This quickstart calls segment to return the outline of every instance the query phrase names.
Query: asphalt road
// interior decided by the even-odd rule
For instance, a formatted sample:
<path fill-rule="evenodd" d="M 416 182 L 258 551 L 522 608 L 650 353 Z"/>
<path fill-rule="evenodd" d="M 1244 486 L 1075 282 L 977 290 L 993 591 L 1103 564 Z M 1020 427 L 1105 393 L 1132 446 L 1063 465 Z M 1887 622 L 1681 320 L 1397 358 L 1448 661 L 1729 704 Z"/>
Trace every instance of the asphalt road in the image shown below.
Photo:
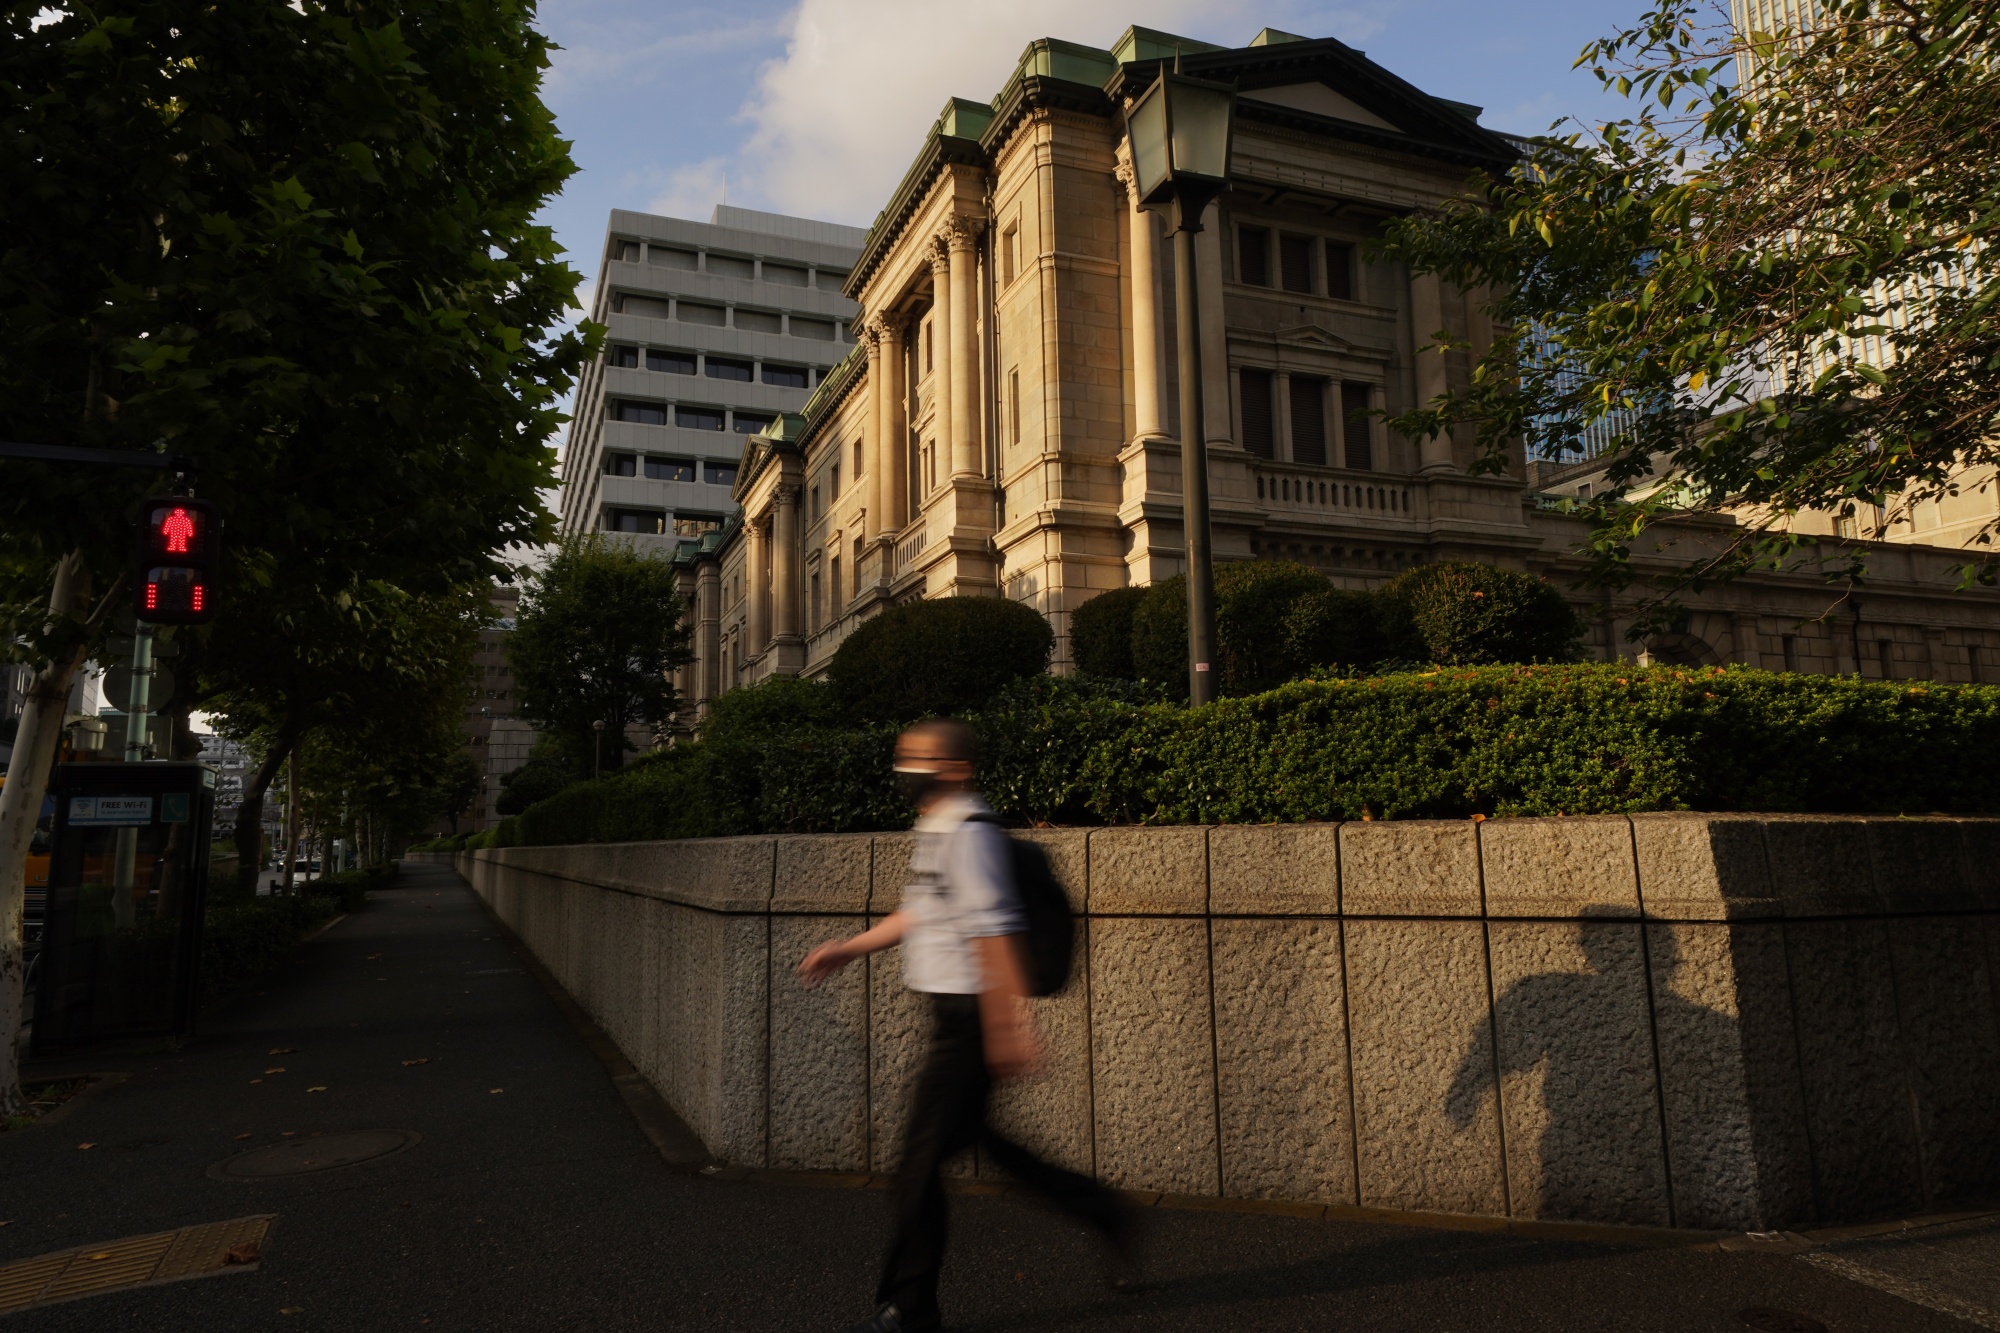
<path fill-rule="evenodd" d="M 132 1077 L 86 1100 L 59 1122 L 0 1140 L 0 1262 L 141 1233 L 265 1212 L 279 1215 L 258 1271 L 106 1295 L 11 1315 L 7 1331 L 359 1329 L 837 1330 L 866 1313 L 888 1205 L 883 1193 L 707 1178 L 672 1170 L 642 1135 L 606 1074 L 471 895 L 442 867 L 410 867 L 398 885 L 308 943 L 290 972 L 207 1024 L 203 1034 L 175 1054 L 104 1063 Z M 1738 1312 L 1760 1306 L 1806 1314 L 1836 1331 L 1950 1330 L 1982 1326 L 1978 1300 L 1940 1309 L 1908 1296 L 1992 1289 L 2000 1247 L 1991 1230 L 1939 1236 L 1913 1258 L 1908 1239 L 1840 1256 L 1897 1275 L 1887 1286 L 1802 1257 L 1685 1247 L 1642 1248 L 1212 1212 L 1150 1211 L 1150 1285 L 1140 1296 L 1114 1297 L 1098 1286 L 1096 1257 L 1080 1233 L 1011 1197 L 955 1199 L 955 1241 L 943 1295 L 953 1329 L 1312 1330 L 1743 1330 Z M 356 1129 L 416 1130 L 423 1141 L 398 1155 L 341 1170 L 253 1183 L 209 1178 L 211 1163 L 282 1137 Z"/>

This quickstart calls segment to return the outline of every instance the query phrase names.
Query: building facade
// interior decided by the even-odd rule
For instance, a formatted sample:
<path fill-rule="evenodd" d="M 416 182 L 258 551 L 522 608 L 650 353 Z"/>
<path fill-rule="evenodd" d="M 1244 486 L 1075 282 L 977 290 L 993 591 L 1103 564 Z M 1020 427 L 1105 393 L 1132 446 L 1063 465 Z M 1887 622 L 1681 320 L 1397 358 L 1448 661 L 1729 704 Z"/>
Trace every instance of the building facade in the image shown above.
<path fill-rule="evenodd" d="M 1471 558 L 1575 582 L 1582 529 L 1543 493 L 1520 456 L 1500 475 L 1471 475 L 1471 439 L 1398 437 L 1382 421 L 1464 383 L 1492 337 L 1479 304 L 1433 276 L 1412 275 L 1368 249 L 1387 220 L 1461 196 L 1474 169 L 1506 170 L 1514 145 L 1478 123 L 1478 109 L 1427 95 L 1342 43 L 1267 31 L 1231 50 L 1134 27 L 1110 50 L 1037 40 L 992 102 L 951 101 L 863 245 L 845 292 L 859 304 L 859 341 L 802 410 L 745 439 L 732 494 L 740 513 L 675 552 L 697 635 L 684 695 L 695 703 L 774 673 L 818 673 L 849 631 L 884 608 L 917 597 L 995 594 L 1036 606 L 1055 628 L 1057 670 L 1068 669 L 1068 614 L 1099 591 L 1165 579 L 1183 569 L 1178 439 L 1199 428 L 1210 446 L 1214 553 L 1219 561 L 1280 557 L 1309 564 L 1343 586 L 1367 588 L 1425 561 Z M 1923 544 L 1884 545 L 1863 600 L 1803 567 L 1702 591 L 1676 630 L 1633 642 L 1637 596 L 1580 602 L 1601 658 L 1754 665 L 1949 680 L 2000 679 L 2000 597 L 1955 591 L 1954 551 Z M 1178 421 L 1173 261 L 1160 218 L 1134 203 L 1124 110 L 1176 58 L 1187 73 L 1238 86 L 1231 188 L 1210 210 L 1196 244 L 1206 421 Z M 1726 535 L 1727 522 L 1682 524 L 1634 562 L 1664 569 Z M 1424 351 L 1441 328 L 1462 346 Z M 1830 534 L 1825 554 L 1836 564 L 1846 542 Z"/>
<path fill-rule="evenodd" d="M 855 303 L 842 293 L 866 232 L 856 228 L 720 205 L 709 224 L 614 210 L 590 317 L 609 327 L 605 355 L 582 375 L 562 469 L 562 530 L 566 535 L 592 531 L 626 533 L 640 546 L 662 546 L 718 528 L 733 509 L 731 495 L 743 437 L 768 428 L 784 411 L 796 411 L 852 346 Z"/>

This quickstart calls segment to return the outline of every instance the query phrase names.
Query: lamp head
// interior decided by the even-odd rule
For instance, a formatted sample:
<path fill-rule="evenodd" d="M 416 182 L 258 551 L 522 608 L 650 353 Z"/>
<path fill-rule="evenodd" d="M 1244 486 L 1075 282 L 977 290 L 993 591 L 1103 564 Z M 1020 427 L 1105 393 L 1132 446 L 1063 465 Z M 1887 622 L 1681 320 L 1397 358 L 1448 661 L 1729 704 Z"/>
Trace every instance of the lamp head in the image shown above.
<path fill-rule="evenodd" d="M 1200 194 L 1204 203 L 1226 188 L 1229 174 L 1235 90 L 1232 85 L 1199 79 L 1162 69 L 1154 84 L 1134 102 L 1127 120 L 1138 193 L 1142 204 L 1156 205 L 1179 197 L 1185 206 L 1191 195 Z"/>

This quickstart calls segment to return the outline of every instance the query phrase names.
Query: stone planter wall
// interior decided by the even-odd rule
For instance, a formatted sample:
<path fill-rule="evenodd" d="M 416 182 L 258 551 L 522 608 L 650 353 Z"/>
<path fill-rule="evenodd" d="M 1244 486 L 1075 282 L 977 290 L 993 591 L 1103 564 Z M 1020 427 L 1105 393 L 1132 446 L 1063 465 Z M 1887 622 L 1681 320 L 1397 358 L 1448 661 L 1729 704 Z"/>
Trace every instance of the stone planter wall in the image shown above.
<path fill-rule="evenodd" d="M 1992 1192 L 2000 1176 L 2000 820 L 1653 815 L 1604 818 L 1035 831 L 1084 914 L 1075 977 L 1063 995 L 1036 1002 L 1051 1056 L 1046 1072 L 998 1093 L 998 1119 L 1047 1155 L 1125 1188 L 1455 1213 L 1703 1228 L 1770 1229 L 1894 1216 Z M 459 857 L 459 869 L 719 1156 L 748 1166 L 890 1171 L 925 1021 L 891 951 L 807 993 L 790 976 L 809 947 L 895 908 L 906 877 L 910 835 L 783 836 L 494 850 Z"/>

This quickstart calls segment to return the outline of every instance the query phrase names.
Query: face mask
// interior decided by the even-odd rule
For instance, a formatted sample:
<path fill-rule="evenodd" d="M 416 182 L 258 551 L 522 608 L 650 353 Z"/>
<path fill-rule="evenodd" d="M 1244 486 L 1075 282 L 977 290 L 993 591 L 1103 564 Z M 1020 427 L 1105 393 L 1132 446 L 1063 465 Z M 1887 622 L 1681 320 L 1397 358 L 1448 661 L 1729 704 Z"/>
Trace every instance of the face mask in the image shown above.
<path fill-rule="evenodd" d="M 923 801 L 938 785 L 937 775 L 933 772 L 911 769 L 897 768 L 895 775 L 911 805 L 921 805 Z"/>

